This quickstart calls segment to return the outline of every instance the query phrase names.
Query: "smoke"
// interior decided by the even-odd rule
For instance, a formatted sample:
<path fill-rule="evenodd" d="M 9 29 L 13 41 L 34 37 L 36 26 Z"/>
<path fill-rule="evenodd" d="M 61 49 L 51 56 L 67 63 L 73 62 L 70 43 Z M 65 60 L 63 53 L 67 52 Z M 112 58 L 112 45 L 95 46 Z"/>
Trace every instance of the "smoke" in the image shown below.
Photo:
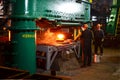
<path fill-rule="evenodd" d="M 37 44 L 48 44 L 53 45 L 51 44 L 56 44 L 56 34 L 52 32 L 50 32 L 50 29 L 48 29 L 44 32 L 38 33 L 36 34 L 40 36 L 38 37 L 37 38 Z"/>

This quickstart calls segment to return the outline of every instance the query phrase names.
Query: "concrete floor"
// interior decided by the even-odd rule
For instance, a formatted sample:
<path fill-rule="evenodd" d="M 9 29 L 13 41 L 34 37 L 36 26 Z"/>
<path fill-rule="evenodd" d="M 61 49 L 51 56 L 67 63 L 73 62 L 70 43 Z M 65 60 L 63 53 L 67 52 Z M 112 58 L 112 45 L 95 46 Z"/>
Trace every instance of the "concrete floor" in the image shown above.
<path fill-rule="evenodd" d="M 64 76 L 72 77 L 70 78 L 73 80 L 120 80 L 120 48 L 114 48 L 110 47 L 112 48 L 104 48 L 104 54 L 101 59 L 101 62 L 99 63 L 94 63 L 93 61 L 92 66 L 84 68 L 80 68 L 81 63 L 78 63 L 78 62 L 73 54 L 72 56 L 70 55 L 66 57 L 68 58 L 64 59 L 61 59 L 60 64 L 59 62 L 61 70 L 57 72 L 57 75 Z M 45 71 L 41 74 L 50 74 L 46 71 Z"/>

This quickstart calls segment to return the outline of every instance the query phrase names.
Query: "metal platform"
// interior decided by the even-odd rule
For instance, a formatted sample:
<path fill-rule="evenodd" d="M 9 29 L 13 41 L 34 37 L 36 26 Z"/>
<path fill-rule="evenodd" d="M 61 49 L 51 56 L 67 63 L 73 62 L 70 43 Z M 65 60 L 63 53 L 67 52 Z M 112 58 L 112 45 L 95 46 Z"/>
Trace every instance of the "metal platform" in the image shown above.
<path fill-rule="evenodd" d="M 46 53 L 45 56 L 41 55 L 43 56 L 40 55 L 36 57 L 42 59 L 46 60 L 46 70 L 50 70 L 50 68 L 55 58 L 58 53 L 58 52 L 63 53 L 64 51 L 69 52 L 70 50 L 74 51 L 75 54 L 78 59 L 80 56 L 80 42 L 79 41 L 77 42 L 63 43 L 64 44 L 60 43 L 56 45 L 57 44 L 53 45 L 55 44 L 51 45 L 45 44 L 38 44 L 37 47 L 37 52 L 40 53 L 38 52 L 42 52 Z"/>

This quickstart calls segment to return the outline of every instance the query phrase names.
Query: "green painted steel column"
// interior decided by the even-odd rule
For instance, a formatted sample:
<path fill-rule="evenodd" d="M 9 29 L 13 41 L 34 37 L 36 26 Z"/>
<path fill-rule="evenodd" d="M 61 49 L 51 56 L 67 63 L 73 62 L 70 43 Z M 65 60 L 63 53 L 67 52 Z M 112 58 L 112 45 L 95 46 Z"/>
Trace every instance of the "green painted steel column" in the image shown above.
<path fill-rule="evenodd" d="M 116 36 L 116 26 L 117 21 L 118 9 L 117 5 L 118 6 L 117 4 L 117 0 L 113 0 L 113 4 L 112 4 L 110 16 L 106 27 L 106 33 L 109 35 Z"/>
<path fill-rule="evenodd" d="M 13 48 L 13 53 L 12 51 L 13 58 L 13 62 L 12 66 L 17 68 L 19 69 L 26 70 L 30 72 L 32 74 L 36 73 L 36 52 L 35 35 L 35 30 L 37 29 L 36 26 L 35 21 L 34 21 L 36 17 L 35 17 L 34 13 L 35 9 L 35 6 L 36 0 L 12 0 L 12 13 L 10 18 L 12 19 L 11 30 L 10 28 L 11 32 L 11 41 Z"/>

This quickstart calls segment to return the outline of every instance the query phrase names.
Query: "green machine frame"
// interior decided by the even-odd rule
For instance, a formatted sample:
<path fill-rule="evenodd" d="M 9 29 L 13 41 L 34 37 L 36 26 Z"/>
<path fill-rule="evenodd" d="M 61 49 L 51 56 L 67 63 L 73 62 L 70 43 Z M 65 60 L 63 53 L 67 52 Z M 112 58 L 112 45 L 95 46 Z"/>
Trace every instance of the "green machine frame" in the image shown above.
<path fill-rule="evenodd" d="M 74 25 L 72 24 L 79 26 L 81 22 L 90 22 L 90 4 L 88 0 L 78 0 L 78 2 L 75 1 L 77 0 L 10 0 L 10 1 L 12 4 L 12 9 L 10 17 L 12 21 L 10 29 L 11 33 L 11 42 L 13 50 L 12 54 L 13 56 L 13 62 L 12 66 L 13 66 L 20 69 L 27 70 L 31 73 L 31 74 L 36 73 L 36 36 L 36 30 L 38 29 L 36 26 L 35 19 L 40 18 L 45 18 L 52 21 L 55 21 L 60 24 L 65 24 L 61 22 L 64 21 L 68 21 L 64 23 L 68 25 Z M 67 8 L 71 6 L 72 3 L 75 6 L 72 10 L 72 7 L 69 11 Z M 67 5 L 68 3 L 68 6 L 64 6 Z"/>
<path fill-rule="evenodd" d="M 35 30 L 37 30 L 37 29 L 36 25 L 34 21 L 36 17 L 33 15 L 34 9 L 35 4 L 34 6 L 35 1 L 33 0 L 14 0 L 10 1 L 12 2 L 12 13 L 10 17 L 12 21 L 10 31 L 11 29 L 11 42 L 13 50 L 12 54 L 13 56 L 13 61 L 12 66 L 20 69 L 27 70 L 32 74 L 34 74 L 36 71 L 36 55 L 35 51 L 36 53 L 35 37 Z M 22 7 L 21 5 L 22 3 Z"/>
<path fill-rule="evenodd" d="M 120 1 L 118 0 L 113 0 L 113 5 L 111 7 L 111 13 L 109 18 L 108 21 L 106 28 L 106 31 L 107 35 L 114 36 L 118 36 L 120 33 L 120 19 L 119 21 L 120 17 L 119 19 L 120 15 L 120 8 L 119 10 L 120 6 Z"/>

